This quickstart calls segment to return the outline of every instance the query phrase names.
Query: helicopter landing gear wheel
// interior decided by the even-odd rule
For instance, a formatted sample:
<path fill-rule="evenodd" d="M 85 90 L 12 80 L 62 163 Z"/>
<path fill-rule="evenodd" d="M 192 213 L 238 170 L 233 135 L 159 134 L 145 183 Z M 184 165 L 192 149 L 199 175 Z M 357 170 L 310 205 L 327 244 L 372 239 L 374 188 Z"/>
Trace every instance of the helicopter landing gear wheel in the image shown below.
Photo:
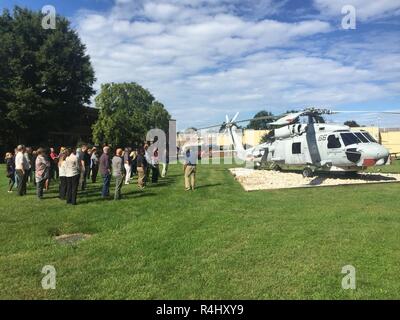
<path fill-rule="evenodd" d="M 314 173 L 312 169 L 308 167 L 307 167 L 303 170 L 302 174 L 304 178 L 308 178 L 312 177 Z"/>

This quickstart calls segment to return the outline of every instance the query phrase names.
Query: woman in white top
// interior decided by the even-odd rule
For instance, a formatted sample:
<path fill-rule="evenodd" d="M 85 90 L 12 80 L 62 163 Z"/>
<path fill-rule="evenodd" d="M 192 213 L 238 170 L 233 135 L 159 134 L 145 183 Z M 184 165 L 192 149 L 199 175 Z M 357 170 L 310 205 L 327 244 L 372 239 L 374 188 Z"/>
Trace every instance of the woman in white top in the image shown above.
<path fill-rule="evenodd" d="M 96 183 L 97 176 L 99 168 L 99 158 L 98 153 L 96 147 L 93 147 L 92 149 L 91 162 L 90 166 L 92 175 L 91 174 L 92 183 Z"/>
<path fill-rule="evenodd" d="M 63 146 L 60 150 L 60 152 L 58 160 L 58 169 L 60 182 L 59 187 L 59 197 L 61 200 L 65 200 L 66 198 L 67 185 L 66 168 L 66 163 L 67 151 Z"/>
<path fill-rule="evenodd" d="M 66 201 L 68 205 L 69 204 L 76 205 L 76 201 L 79 182 L 81 167 L 80 162 L 76 154 L 76 149 L 70 149 L 67 156 L 65 160 L 65 170 L 67 181 Z"/>
<path fill-rule="evenodd" d="M 158 178 L 160 174 L 159 167 L 159 160 L 158 149 L 156 149 L 151 157 L 152 175 L 152 183 L 156 183 L 158 182 Z"/>
<path fill-rule="evenodd" d="M 39 148 L 37 152 L 37 157 L 35 163 L 36 170 L 35 171 L 35 175 L 37 191 L 37 197 L 40 199 L 44 198 L 43 197 L 43 191 L 45 184 L 46 181 L 49 177 L 50 162 L 46 159 L 45 155 L 45 151 L 43 148 Z"/>

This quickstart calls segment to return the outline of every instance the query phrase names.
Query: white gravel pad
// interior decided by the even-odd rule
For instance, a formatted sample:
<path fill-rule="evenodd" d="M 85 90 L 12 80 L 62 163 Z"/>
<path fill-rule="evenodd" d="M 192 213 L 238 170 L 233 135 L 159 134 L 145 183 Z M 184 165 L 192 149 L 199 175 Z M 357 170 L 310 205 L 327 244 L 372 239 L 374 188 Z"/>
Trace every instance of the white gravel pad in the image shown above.
<path fill-rule="evenodd" d="M 235 178 L 242 186 L 246 191 L 263 190 L 294 188 L 306 187 L 331 186 L 357 184 L 386 183 L 400 182 L 400 174 L 372 173 L 359 173 L 357 177 L 351 178 L 340 175 L 333 175 L 328 173 L 324 173 L 319 176 L 317 175 L 311 178 L 303 178 L 302 174 L 297 172 L 281 172 L 269 170 L 257 170 L 245 168 L 231 168 L 230 171 Z"/>

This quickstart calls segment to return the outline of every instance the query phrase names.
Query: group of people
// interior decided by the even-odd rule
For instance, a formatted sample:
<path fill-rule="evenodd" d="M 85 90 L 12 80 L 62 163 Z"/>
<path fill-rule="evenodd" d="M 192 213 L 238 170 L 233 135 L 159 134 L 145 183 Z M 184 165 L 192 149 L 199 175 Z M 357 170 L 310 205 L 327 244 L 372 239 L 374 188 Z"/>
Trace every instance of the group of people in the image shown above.
<path fill-rule="evenodd" d="M 92 183 L 96 183 L 98 173 L 102 178 L 101 198 L 110 198 L 110 185 L 113 177 L 115 181 L 114 200 L 121 200 L 121 191 L 123 184 L 129 184 L 137 173 L 138 189 L 144 189 L 152 171 L 151 178 L 152 183 L 157 183 L 160 175 L 158 148 L 149 153 L 149 145 L 145 143 L 144 147 L 134 150 L 130 148 L 118 148 L 112 157 L 111 148 L 107 146 L 103 147 L 101 155 L 97 147 L 89 148 L 86 144 L 78 148 L 69 148 L 61 147 L 58 155 L 54 148 L 47 149 L 41 148 L 35 150 L 20 144 L 13 153 L 7 153 L 5 158 L 7 169 L 7 176 L 9 180 L 8 192 L 12 193 L 16 184 L 18 196 L 26 195 L 28 182 L 35 185 L 38 199 L 43 199 L 44 191 L 49 189 L 50 181 L 58 180 L 59 188 L 59 198 L 65 200 L 67 204 L 76 205 L 78 190 L 85 191 L 87 184 L 87 180 L 91 179 Z"/>

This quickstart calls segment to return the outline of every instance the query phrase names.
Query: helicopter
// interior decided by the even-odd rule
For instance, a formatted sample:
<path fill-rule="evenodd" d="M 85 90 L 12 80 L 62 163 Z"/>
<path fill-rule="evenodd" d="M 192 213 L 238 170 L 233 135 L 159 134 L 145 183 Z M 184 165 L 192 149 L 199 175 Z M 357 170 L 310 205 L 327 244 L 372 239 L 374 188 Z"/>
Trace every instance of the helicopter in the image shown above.
<path fill-rule="evenodd" d="M 223 127 L 230 137 L 238 158 L 243 161 L 254 163 L 255 169 L 266 165 L 275 170 L 288 169 L 301 169 L 304 177 L 312 177 L 316 171 L 341 172 L 352 175 L 369 167 L 386 165 L 390 160 L 390 152 L 380 144 L 366 131 L 362 129 L 355 131 L 344 125 L 326 123 L 323 116 L 339 113 L 339 111 L 333 111 L 326 109 L 308 108 L 302 111 L 282 115 L 278 117 L 269 116 L 237 121 L 238 113 L 230 120 L 227 115 Z M 263 119 L 274 120 L 268 124 L 270 131 L 265 142 L 250 148 L 245 149 L 237 130 L 237 123 Z M 306 123 L 300 123 L 300 117 L 307 117 Z M 390 114 L 400 114 L 400 112 L 378 112 Z M 212 127 L 201 128 L 207 129 Z"/>

